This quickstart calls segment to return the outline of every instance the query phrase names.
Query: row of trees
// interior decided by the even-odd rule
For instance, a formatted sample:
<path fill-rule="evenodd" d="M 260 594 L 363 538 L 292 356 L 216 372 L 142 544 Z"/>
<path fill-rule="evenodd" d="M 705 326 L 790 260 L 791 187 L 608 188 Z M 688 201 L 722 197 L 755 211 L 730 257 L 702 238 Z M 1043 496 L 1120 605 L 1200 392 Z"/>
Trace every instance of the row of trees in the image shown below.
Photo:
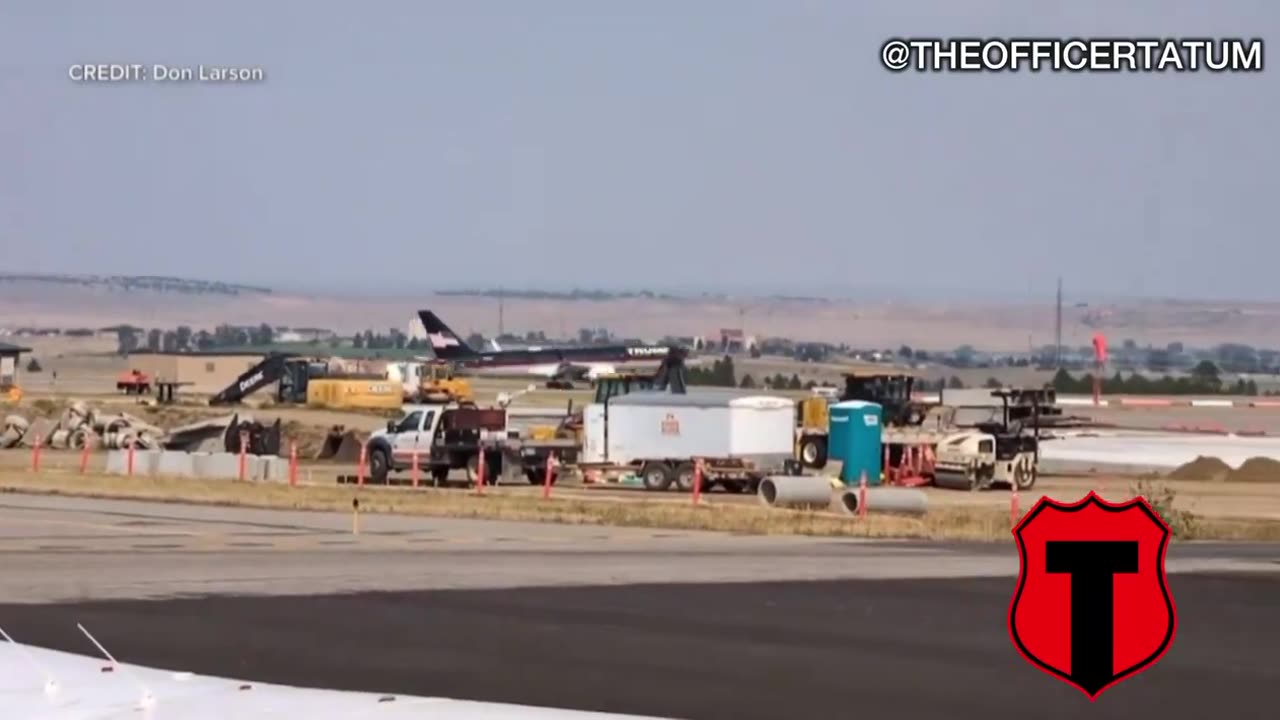
<path fill-rule="evenodd" d="M 1259 394 L 1258 385 L 1252 380 L 1237 379 L 1234 383 L 1225 383 L 1221 378 L 1217 366 L 1209 361 L 1203 361 L 1194 367 L 1189 375 L 1175 378 L 1168 375 L 1155 379 L 1136 374 L 1125 377 L 1118 373 L 1111 377 L 1102 379 L 1101 390 L 1103 394 L 1158 395 L 1203 395 L 1220 394 L 1250 396 Z M 1059 392 L 1066 394 L 1090 394 L 1093 389 L 1094 375 L 1085 374 L 1078 378 L 1061 369 L 1053 378 L 1052 387 Z"/>

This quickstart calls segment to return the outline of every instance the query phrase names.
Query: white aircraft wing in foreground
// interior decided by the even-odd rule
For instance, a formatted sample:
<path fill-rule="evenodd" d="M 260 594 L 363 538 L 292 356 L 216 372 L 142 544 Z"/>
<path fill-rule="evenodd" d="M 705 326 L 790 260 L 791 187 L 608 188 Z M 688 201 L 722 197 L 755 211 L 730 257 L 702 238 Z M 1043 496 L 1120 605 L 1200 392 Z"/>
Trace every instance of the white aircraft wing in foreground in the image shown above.
<path fill-rule="evenodd" d="M 280 718 L 304 718 L 308 720 L 405 719 L 442 720 L 644 720 L 637 716 L 438 698 L 298 688 L 161 670 L 8 642 L 0 641 L 0 717 L 10 720 L 274 720 Z"/>

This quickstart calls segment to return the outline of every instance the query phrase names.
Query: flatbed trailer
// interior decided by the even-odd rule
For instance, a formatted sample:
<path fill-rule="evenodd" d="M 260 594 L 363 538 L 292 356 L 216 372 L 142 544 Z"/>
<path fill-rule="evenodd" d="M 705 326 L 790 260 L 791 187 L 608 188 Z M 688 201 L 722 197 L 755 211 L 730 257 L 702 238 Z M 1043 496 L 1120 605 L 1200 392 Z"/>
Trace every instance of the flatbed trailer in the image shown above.
<path fill-rule="evenodd" d="M 769 475 L 788 474 L 800 474 L 799 462 L 789 460 L 780 463 L 760 464 L 744 458 L 694 458 L 672 457 L 636 460 L 623 464 L 599 463 L 579 463 L 576 467 L 583 475 L 594 474 L 603 482 L 618 482 L 629 476 L 638 477 L 644 488 L 651 491 L 666 491 L 673 487 L 681 491 L 693 490 L 696 464 L 700 460 L 703 470 L 701 488 L 705 492 L 719 486 L 732 493 L 756 492 L 761 481 Z"/>
<path fill-rule="evenodd" d="M 486 483 L 493 483 L 522 474 L 529 483 L 544 483 L 548 458 L 554 456 L 560 466 L 571 464 L 577 459 L 578 443 L 568 439 L 534 440 L 512 436 L 507 429 L 505 409 L 498 408 L 481 408 L 451 404 L 406 405 L 406 414 L 398 420 L 389 421 L 386 430 L 373 433 L 367 450 L 370 480 L 377 483 L 387 482 L 390 475 L 411 472 L 416 461 L 420 473 L 435 485 L 444 484 L 453 470 L 466 470 L 468 481 L 474 482 L 479 470 L 480 457 L 484 458 Z M 553 470 L 553 483 L 559 473 Z"/>

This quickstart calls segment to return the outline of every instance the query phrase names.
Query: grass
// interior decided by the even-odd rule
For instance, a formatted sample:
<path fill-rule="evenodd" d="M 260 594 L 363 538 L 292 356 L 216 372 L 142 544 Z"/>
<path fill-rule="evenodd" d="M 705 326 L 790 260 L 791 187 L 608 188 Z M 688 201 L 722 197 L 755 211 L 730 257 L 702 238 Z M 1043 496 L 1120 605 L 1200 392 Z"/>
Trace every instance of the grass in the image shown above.
<path fill-rule="evenodd" d="M 909 538 L 943 540 L 1005 541 L 1010 539 L 1008 510 L 989 507 L 941 507 L 918 518 L 871 514 L 864 520 L 832 512 L 768 509 L 754 505 L 708 502 L 700 506 L 679 502 L 653 500 L 560 498 L 545 500 L 535 494 L 491 487 L 481 496 L 470 491 L 342 486 L 303 486 L 292 488 L 284 485 L 162 477 L 81 476 L 65 472 L 47 471 L 35 477 L 25 471 L 0 471 L 0 492 L 28 493 L 276 509 L 350 512 L 353 499 L 358 498 L 362 512 L 451 518 L 530 521 L 571 524 L 715 531 L 757 535 L 793 535 L 868 538 Z M 1200 518 L 1177 539 L 1280 540 L 1280 522 Z"/>

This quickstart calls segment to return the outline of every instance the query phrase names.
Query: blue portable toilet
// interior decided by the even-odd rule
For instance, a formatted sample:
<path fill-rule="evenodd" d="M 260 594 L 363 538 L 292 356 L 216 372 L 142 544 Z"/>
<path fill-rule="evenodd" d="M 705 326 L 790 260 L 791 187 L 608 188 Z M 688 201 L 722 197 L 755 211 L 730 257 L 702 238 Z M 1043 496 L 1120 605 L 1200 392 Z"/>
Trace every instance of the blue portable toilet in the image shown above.
<path fill-rule="evenodd" d="M 876 403 L 859 400 L 848 400 L 829 406 L 829 458 L 841 461 L 840 479 L 847 485 L 857 484 L 864 472 L 869 485 L 879 485 L 881 477 L 882 447 L 882 406 Z"/>

